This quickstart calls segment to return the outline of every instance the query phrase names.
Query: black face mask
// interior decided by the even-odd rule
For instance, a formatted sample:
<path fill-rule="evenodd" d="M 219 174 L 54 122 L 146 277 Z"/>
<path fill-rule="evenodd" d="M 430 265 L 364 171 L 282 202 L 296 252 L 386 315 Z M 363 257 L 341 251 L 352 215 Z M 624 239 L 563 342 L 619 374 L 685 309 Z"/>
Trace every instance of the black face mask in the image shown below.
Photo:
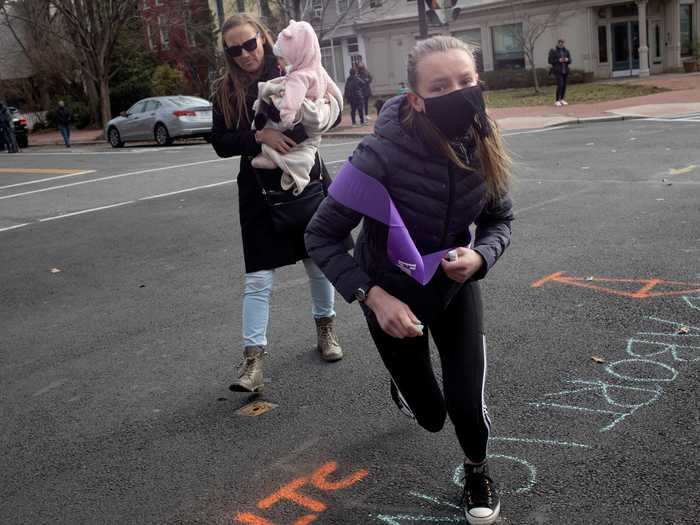
<path fill-rule="evenodd" d="M 485 137 L 491 132 L 486 115 L 486 110 L 481 87 L 480 85 L 469 87 L 441 96 L 429 98 L 423 98 L 426 115 L 431 121 L 445 136 L 449 140 L 461 139 L 466 136 L 471 128 L 476 125 L 476 129 L 480 136 Z"/>

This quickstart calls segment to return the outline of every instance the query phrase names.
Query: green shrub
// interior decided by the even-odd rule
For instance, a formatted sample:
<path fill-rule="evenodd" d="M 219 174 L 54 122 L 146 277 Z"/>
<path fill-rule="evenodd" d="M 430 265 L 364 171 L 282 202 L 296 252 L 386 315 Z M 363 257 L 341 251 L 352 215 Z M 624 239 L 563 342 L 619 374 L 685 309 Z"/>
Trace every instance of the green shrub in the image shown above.
<path fill-rule="evenodd" d="M 480 80 L 485 84 L 486 89 L 491 90 L 511 89 L 520 88 L 534 87 L 532 71 L 527 69 L 506 69 L 502 70 L 481 72 L 479 75 Z M 537 68 L 537 75 L 540 86 L 552 85 L 556 84 L 555 76 L 549 74 L 549 69 L 541 68 Z M 583 83 L 588 79 L 584 72 L 580 70 L 572 69 L 569 74 L 568 84 Z"/>
<path fill-rule="evenodd" d="M 154 96 L 161 96 L 176 95 L 182 92 L 184 84 L 184 76 L 181 71 L 167 64 L 163 64 L 156 67 L 152 79 L 152 91 Z"/>

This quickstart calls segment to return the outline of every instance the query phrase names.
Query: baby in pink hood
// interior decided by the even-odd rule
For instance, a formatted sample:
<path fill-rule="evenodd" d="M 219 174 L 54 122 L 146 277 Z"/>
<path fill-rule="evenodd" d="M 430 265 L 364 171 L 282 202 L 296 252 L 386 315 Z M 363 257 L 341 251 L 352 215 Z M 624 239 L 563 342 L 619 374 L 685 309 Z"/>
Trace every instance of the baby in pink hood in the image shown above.
<path fill-rule="evenodd" d="M 261 154 L 252 160 L 253 167 L 260 169 L 273 169 L 279 167 L 283 170 L 282 189 L 293 189 L 296 194 L 300 193 L 309 182 L 309 174 L 314 164 L 322 133 L 334 126 L 342 111 L 343 96 L 322 65 L 320 47 L 317 37 L 310 23 L 293 21 L 280 33 L 273 48 L 274 54 L 286 61 L 288 72 L 285 76 L 266 82 L 259 83 L 259 93 L 254 108 L 258 113 L 266 107 L 273 106 L 279 113 L 279 118 L 270 115 L 271 120 L 263 119 L 262 123 L 267 127 L 273 127 L 284 132 L 301 122 L 308 138 L 296 146 L 289 153 L 281 154 L 263 143 Z M 256 117 L 256 130 L 262 121 Z"/>

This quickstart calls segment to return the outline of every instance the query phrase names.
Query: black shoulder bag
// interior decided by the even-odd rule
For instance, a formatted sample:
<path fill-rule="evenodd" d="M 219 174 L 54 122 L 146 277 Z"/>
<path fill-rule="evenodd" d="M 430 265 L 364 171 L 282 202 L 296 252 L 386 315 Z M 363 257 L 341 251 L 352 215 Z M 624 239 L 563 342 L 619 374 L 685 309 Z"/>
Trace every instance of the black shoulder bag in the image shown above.
<path fill-rule="evenodd" d="M 330 176 L 321 157 L 317 154 L 315 165 L 311 172 L 312 179 L 300 194 L 294 195 L 293 190 L 282 190 L 280 184 L 281 170 L 255 170 L 258 182 L 269 209 L 275 231 L 281 233 L 303 232 L 321 203 L 327 195 L 331 180 Z M 276 181 L 265 184 L 264 178 L 269 179 L 273 174 Z M 316 172 L 320 176 L 313 177 Z"/>

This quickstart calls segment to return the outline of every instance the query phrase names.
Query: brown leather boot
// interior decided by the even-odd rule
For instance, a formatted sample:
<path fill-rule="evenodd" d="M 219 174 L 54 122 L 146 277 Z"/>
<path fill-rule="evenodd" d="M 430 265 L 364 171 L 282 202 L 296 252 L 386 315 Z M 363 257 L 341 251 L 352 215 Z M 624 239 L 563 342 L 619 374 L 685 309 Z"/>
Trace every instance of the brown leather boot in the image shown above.
<path fill-rule="evenodd" d="M 263 387 L 263 359 L 266 354 L 264 347 L 258 346 L 253 346 L 244 348 L 244 360 L 239 366 L 239 378 L 232 383 L 229 387 L 230 391 L 245 392 L 259 392 Z"/>
<path fill-rule="evenodd" d="M 334 317 L 327 317 L 316 319 L 317 335 L 318 340 L 317 347 L 323 360 L 331 362 L 340 360 L 343 356 L 342 350 L 337 339 L 334 327 Z"/>

